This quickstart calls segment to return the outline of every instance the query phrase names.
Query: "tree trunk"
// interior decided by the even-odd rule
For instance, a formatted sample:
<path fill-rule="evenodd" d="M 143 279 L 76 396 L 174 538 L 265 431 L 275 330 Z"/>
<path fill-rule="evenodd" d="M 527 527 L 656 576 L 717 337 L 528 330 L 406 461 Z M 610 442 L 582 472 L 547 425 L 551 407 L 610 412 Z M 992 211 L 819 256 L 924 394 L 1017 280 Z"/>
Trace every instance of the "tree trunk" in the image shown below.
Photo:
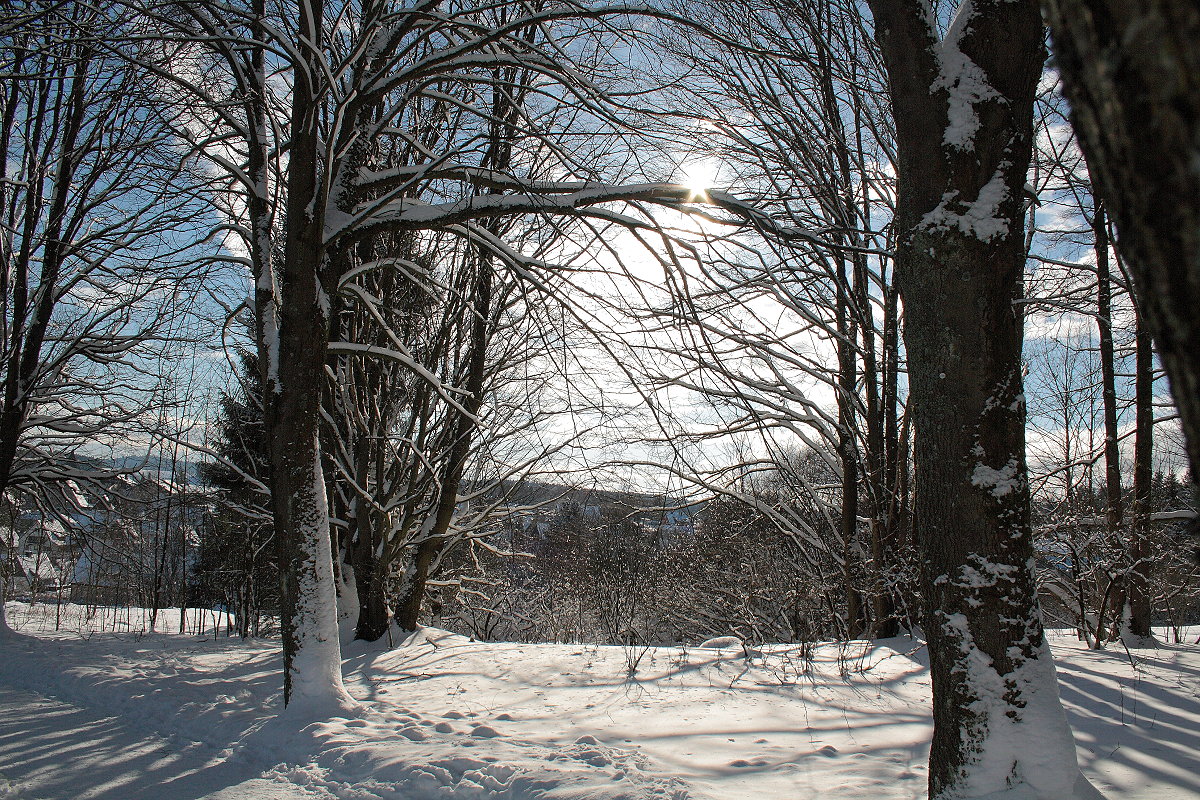
<path fill-rule="evenodd" d="M 324 209 L 319 154 L 318 41 L 303 41 L 300 48 L 310 62 L 297 65 L 291 109 L 291 144 L 288 167 L 284 254 L 279 296 L 274 307 L 278 317 L 278 331 L 265 330 L 264 375 L 265 422 L 270 450 L 272 503 L 280 563 L 280 604 L 284 665 L 284 705 L 298 704 L 316 716 L 354 704 L 343 685 L 327 499 L 319 444 L 320 402 L 324 384 L 330 302 L 322 285 Z M 319 1 L 300 3 L 300 36 L 320 37 L 323 10 Z"/>
<path fill-rule="evenodd" d="M 355 639 L 375 642 L 387 632 L 389 619 L 385 590 L 385 566 L 379 557 L 379 547 L 383 542 L 387 533 L 385 522 L 378 518 L 384 516 L 373 509 L 370 502 L 360 494 L 354 498 L 353 528 L 350 550 L 350 554 L 359 608 L 355 631 Z M 356 480 L 359 491 L 367 487 L 372 458 L 370 439 L 365 435 L 360 435 L 355 454 Z"/>
<path fill-rule="evenodd" d="M 1116 384 L 1115 351 L 1112 328 L 1112 290 L 1107 220 L 1103 204 L 1097 201 L 1092 223 L 1094 233 L 1098 283 L 1097 318 L 1102 377 L 1102 395 L 1105 439 L 1104 446 L 1106 474 L 1106 518 L 1110 535 L 1117 535 L 1122 525 L 1123 511 Z"/>
<path fill-rule="evenodd" d="M 944 37 L 920 0 L 872 0 L 877 37 L 884 55 L 897 130 L 898 173 L 896 273 L 905 311 L 904 335 L 909 365 L 910 407 L 915 427 L 916 512 L 925 597 L 925 624 L 933 685 L 934 726 L 929 773 L 930 797 L 1072 797 L 1082 781 L 1043 631 L 1035 587 L 1025 456 L 1021 318 L 1013 303 L 1021 294 L 1024 267 L 1022 195 L 1031 152 L 1033 100 L 1043 60 L 1041 19 L 1034 1 L 963 3 Z"/>
<path fill-rule="evenodd" d="M 848 263 L 842 260 L 837 278 L 837 327 L 839 338 L 837 347 L 839 368 L 837 401 L 838 405 L 838 447 L 841 471 L 841 493 L 840 532 L 842 543 L 842 576 L 846 607 L 846 638 L 853 639 L 861 636 L 865 627 L 865 607 L 854 577 L 854 569 L 858 548 L 858 481 L 859 457 L 855 439 L 857 393 L 857 372 L 854 346 L 857 332 L 850 315 Z"/>
<path fill-rule="evenodd" d="M 403 583 L 402 594 L 396 605 L 397 624 L 404 630 L 415 630 L 419 620 L 420 611 L 432 567 L 438 563 L 443 550 L 448 544 L 446 536 L 458 502 L 457 494 L 461 485 L 483 401 L 487 366 L 487 348 L 491 334 L 493 271 L 489 256 L 479 253 L 478 270 L 472 293 L 472 320 L 465 386 L 466 391 L 461 410 L 453 415 L 453 433 L 444 473 L 439 483 L 439 496 L 433 512 L 432 523 L 417 546 L 413 561 Z"/>
<path fill-rule="evenodd" d="M 1131 563 L 1127 584 L 1127 612 L 1128 632 L 1134 641 L 1128 644 L 1148 644 L 1152 638 L 1151 623 L 1152 610 L 1148 584 L 1148 567 L 1147 536 L 1150 523 L 1151 501 L 1154 410 L 1153 405 L 1153 356 L 1149 333 L 1142 321 L 1140 310 L 1137 317 L 1135 382 L 1136 432 L 1133 467 L 1133 529 L 1129 556 Z"/>
<path fill-rule="evenodd" d="M 1200 315 L 1195 314 L 1200 302 L 1200 171 L 1195 163 L 1200 121 L 1200 8 L 1194 0 L 1147 0 L 1138 4 L 1116 0 L 1045 0 L 1047 17 L 1052 29 L 1056 60 L 1072 110 L 1072 119 L 1094 183 L 1118 229 L 1120 251 L 1133 276 L 1140 310 L 1170 380 L 1186 438 L 1192 475 L 1200 475 Z"/>
<path fill-rule="evenodd" d="M 898 291 L 890 284 L 885 290 L 883 330 L 883 359 L 884 469 L 883 488 L 886 505 L 883 528 L 880 533 L 877 559 L 883 584 L 881 593 L 885 600 L 877 611 L 876 635 L 886 637 L 900 634 L 901 608 L 908 603 L 911 587 L 901 582 L 904 574 L 899 554 L 904 551 L 906 543 L 908 456 L 907 443 L 902 441 L 899 407 L 899 336 Z"/>
<path fill-rule="evenodd" d="M 1112 289 L 1107 216 L 1102 202 L 1096 199 L 1092 221 L 1097 267 L 1097 321 L 1102 384 L 1102 407 L 1104 434 L 1106 517 L 1107 535 L 1115 545 L 1122 535 L 1123 507 L 1116 386 L 1115 351 L 1112 328 Z M 1098 616 L 1097 645 L 1120 636 L 1127 591 L 1126 576 L 1117 574 L 1106 588 L 1106 595 L 1113 594 L 1111 607 L 1113 620 L 1110 636 L 1106 636 L 1103 605 Z"/>
<path fill-rule="evenodd" d="M 430 574 L 430 568 L 441 547 L 441 540 L 427 539 L 418 545 L 410 567 L 409 574 L 405 575 L 401 589 L 394 611 L 397 624 L 402 630 L 413 631 L 417 628 L 426 587 Z"/>
<path fill-rule="evenodd" d="M 463 385 L 466 391 L 459 411 L 453 415 L 450 451 L 439 485 L 439 496 L 433 512 L 432 525 L 424 532 L 404 581 L 396 607 L 397 622 L 403 630 L 415 630 L 418 624 L 421 606 L 432 570 L 437 567 L 444 550 L 452 543 L 446 538 L 458 501 L 457 494 L 462 482 L 483 403 L 488 371 L 488 350 L 493 329 L 494 269 L 490 253 L 482 247 L 475 253 L 477 270 L 471 292 L 471 324 Z M 504 171 L 511 165 L 515 121 L 533 73 L 507 66 L 493 72 L 496 85 L 509 87 L 507 91 L 492 90 L 492 119 L 489 132 L 489 145 L 480 162 L 484 167 Z M 498 219 L 483 220 L 484 227 L 495 236 L 502 230 Z M 531 27 L 524 34 L 532 40 L 538 33 Z"/>

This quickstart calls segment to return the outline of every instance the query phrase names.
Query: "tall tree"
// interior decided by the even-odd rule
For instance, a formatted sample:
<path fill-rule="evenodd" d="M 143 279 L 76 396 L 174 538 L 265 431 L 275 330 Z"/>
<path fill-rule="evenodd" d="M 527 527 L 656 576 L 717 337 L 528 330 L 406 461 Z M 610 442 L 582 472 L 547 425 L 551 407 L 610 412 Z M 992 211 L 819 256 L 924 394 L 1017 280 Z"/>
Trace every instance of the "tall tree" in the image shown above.
<path fill-rule="evenodd" d="M 178 286 L 200 275 L 188 249 L 206 218 L 190 189 L 195 187 L 162 109 L 148 101 L 144 74 L 113 54 L 110 46 L 122 33 L 101 7 L 47 1 L 24 4 L 29 15 L 13 28 L 0 27 L 0 158 L 6 177 L 0 184 L 0 473 L 0 491 L 45 496 L 71 479 L 79 481 L 95 470 L 96 448 L 138 429 L 140 416 L 154 407 L 153 387 L 146 387 L 144 364 L 157 361 L 165 339 L 178 337 L 174 324 L 190 306 Z"/>
<path fill-rule="evenodd" d="M 833 540 L 826 544 L 797 520 L 778 520 L 811 549 L 832 548 L 839 566 L 845 635 L 896 635 L 902 603 L 897 548 L 905 501 L 900 497 L 897 311 L 885 222 L 890 218 L 892 141 L 882 63 L 869 35 L 866 9 L 832 0 L 727 0 L 679 5 L 703 30 L 672 28 L 662 45 L 679 64 L 689 90 L 671 98 L 669 116 L 698 129 L 686 149 L 673 141 L 668 156 L 688 162 L 719 162 L 723 168 L 711 179 L 777 222 L 760 226 L 765 242 L 707 240 L 702 262 L 657 314 L 674 318 L 684 337 L 667 360 L 657 353 L 652 367 L 678 363 L 674 373 L 655 378 L 674 390 L 683 386 L 723 408 L 711 437 L 728 437 L 735 430 L 758 435 L 765 447 L 785 450 L 799 440 L 837 463 L 839 489 Z M 799 228 L 823 232 L 821 237 L 772 235 Z M 824 387 L 837 399 L 836 416 L 824 408 Z M 836 359 L 826 358 L 822 338 L 836 351 Z M 682 459 L 700 473 L 701 459 Z M 812 380 L 824 385 L 820 395 L 811 392 Z"/>
<path fill-rule="evenodd" d="M 1149 0 L 1140 4 L 1113 0 L 1045 0 L 1055 56 L 1072 109 L 1072 119 L 1094 181 L 1119 234 L 1118 247 L 1133 276 L 1141 316 L 1152 335 L 1170 381 L 1186 437 L 1192 475 L 1200 475 L 1200 318 L 1194 312 L 1200 300 L 1200 173 L 1195 162 L 1200 131 L 1200 7 L 1190 0 Z"/>
<path fill-rule="evenodd" d="M 613 211 L 613 203 L 647 203 L 679 208 L 689 199 L 687 188 L 666 184 L 607 185 L 594 181 L 594 169 L 563 148 L 554 148 L 562 180 L 538 181 L 524 171 L 532 164 L 516 159 L 512 170 L 481 169 L 483 151 L 473 135 L 429 139 L 413 134 L 423 98 L 448 95 L 447 87 L 477 85 L 479 68 L 531 64 L 545 92 L 573 97 L 599 121 L 614 116 L 616 105 L 571 57 L 589 51 L 588 38 L 615 28 L 591 23 L 627 15 L 627 9 L 537 2 L 515 2 L 506 23 L 486 24 L 490 3 L 422 1 L 410 5 L 334 0 L 302 0 L 292 16 L 254 0 L 249 5 L 194 3 L 140 9 L 142 14 L 176 30 L 192 49 L 208 49 L 229 77 L 223 92 L 202 87 L 194 75 L 180 75 L 169 60 L 160 71 L 207 104 L 248 148 L 203 147 L 245 196 L 248 220 L 234 219 L 254 269 L 258 346 L 264 378 L 265 418 L 270 451 L 273 512 L 280 557 L 285 699 L 318 714 L 353 704 L 342 683 L 328 509 L 319 433 L 328 354 L 337 352 L 389 359 L 422 370 L 398 339 L 385 348 L 330 339 L 332 311 L 349 278 L 347 261 L 330 255 L 374 235 L 439 231 L 489 250 L 498 268 L 541 269 L 543 261 L 517 252 L 493 236 L 484 220 L 542 214 L 551 219 L 592 216 L 606 223 L 642 227 L 641 219 Z M 384 135 L 405 138 L 415 155 L 414 161 L 377 171 L 369 171 L 371 149 Z M 266 181 L 265 133 L 269 123 L 287 139 L 287 161 L 274 182 Z M 290 76 L 290 99 L 281 107 L 272 103 L 263 50 L 273 69 Z M 465 112 L 479 124 L 490 119 L 490 104 L 468 95 L 463 104 L 442 105 L 440 114 Z M 543 121 L 523 112 L 512 124 L 537 141 L 544 140 Z M 529 29 L 545 29 L 552 42 L 544 47 L 523 36 Z M 266 223 L 274 213 L 282 223 L 280 232 Z M 582 37 L 578 48 L 563 41 L 568 36 Z M 240 103 L 224 101 L 232 88 Z"/>
<path fill-rule="evenodd" d="M 930 797 L 1080 797 L 1091 788 L 1077 770 L 1074 744 L 1058 695 L 1053 665 L 1042 626 L 1034 581 L 1025 452 L 1021 354 L 1023 321 L 1013 302 L 1020 298 L 1024 268 L 1023 193 L 1031 153 L 1033 103 L 1044 57 L 1041 17 L 1035 1 L 964 0 L 950 20 L 942 20 L 926 0 L 871 0 L 876 35 L 886 63 L 897 137 L 896 276 L 905 310 L 904 337 L 909 363 L 910 407 L 915 427 L 916 521 L 923 564 L 925 621 L 933 685 L 934 730 L 930 759 Z"/>
<path fill-rule="evenodd" d="M 1132 533 L 1130 547 L 1130 572 L 1127 582 L 1127 608 L 1123 610 L 1132 644 L 1148 643 L 1152 636 L 1151 623 L 1152 606 L 1148 582 L 1148 540 L 1151 529 L 1151 486 L 1153 478 L 1153 428 L 1155 421 L 1153 384 L 1154 380 L 1154 364 L 1151 338 L 1139 309 L 1136 320 L 1135 410 L 1136 424 L 1133 465 Z"/>
<path fill-rule="evenodd" d="M 1106 491 L 1106 516 L 1110 532 L 1115 533 L 1123 523 L 1123 507 L 1116 383 L 1116 360 L 1113 333 L 1113 312 L 1111 266 L 1107 216 L 1102 202 L 1095 202 L 1091 222 L 1094 233 L 1097 264 L 1097 324 L 1099 335 L 1099 351 L 1102 374 L 1102 392 L 1104 427 L 1104 448 Z"/>

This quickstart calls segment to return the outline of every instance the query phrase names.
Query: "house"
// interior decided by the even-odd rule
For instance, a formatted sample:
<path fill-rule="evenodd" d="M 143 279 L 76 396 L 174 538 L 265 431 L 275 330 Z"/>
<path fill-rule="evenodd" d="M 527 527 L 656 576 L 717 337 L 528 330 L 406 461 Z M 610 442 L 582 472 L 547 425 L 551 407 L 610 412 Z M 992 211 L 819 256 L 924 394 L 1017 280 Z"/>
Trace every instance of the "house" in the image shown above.
<path fill-rule="evenodd" d="M 0 535 L 0 573 L 8 582 L 7 595 L 33 595 L 57 592 L 65 586 L 65 578 L 71 568 L 71 536 L 66 525 L 59 519 L 28 513 L 17 518 L 14 525 Z"/>
<path fill-rule="evenodd" d="M 73 566 L 70 578 L 70 602 L 83 605 L 130 605 L 137 601 L 138 582 L 132 579 L 124 567 L 113 560 L 101 557 L 89 547 L 85 549 Z"/>
<path fill-rule="evenodd" d="M 32 595 L 51 594 L 62 589 L 62 572 L 50 559 L 49 555 L 42 553 L 31 555 L 20 555 L 14 559 L 12 581 L 14 594 L 23 595 Z"/>

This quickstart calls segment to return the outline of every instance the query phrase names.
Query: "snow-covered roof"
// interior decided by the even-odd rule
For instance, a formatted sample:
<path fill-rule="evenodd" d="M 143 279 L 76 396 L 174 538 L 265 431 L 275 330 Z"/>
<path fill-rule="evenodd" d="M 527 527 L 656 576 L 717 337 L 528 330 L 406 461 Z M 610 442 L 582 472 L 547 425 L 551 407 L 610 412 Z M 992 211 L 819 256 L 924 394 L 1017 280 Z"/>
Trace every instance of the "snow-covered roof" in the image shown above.
<path fill-rule="evenodd" d="M 17 558 L 27 578 L 31 580 L 36 578 L 46 583 L 57 582 L 59 577 L 58 571 L 48 557 L 43 555 L 27 556 L 17 556 Z"/>
<path fill-rule="evenodd" d="M 22 515 L 19 526 L 19 537 L 26 538 L 36 535 L 44 535 L 48 542 L 56 546 L 64 546 L 70 541 L 70 530 L 77 527 L 76 523 L 72 520 L 65 521 L 59 517 L 32 513 Z"/>
<path fill-rule="evenodd" d="M 1157 521 L 1190 520 L 1196 518 L 1198 512 L 1189 509 L 1175 511 L 1155 512 L 1151 514 L 1151 521 Z"/>
<path fill-rule="evenodd" d="M 65 545 L 69 539 L 69 534 L 66 527 L 62 521 L 56 518 L 45 518 L 40 527 L 41 531 L 46 535 L 48 540 L 56 545 Z"/>
<path fill-rule="evenodd" d="M 99 554 L 89 548 L 85 548 L 73 566 L 70 579 L 71 583 L 95 586 L 116 586 L 120 584 L 121 566 L 105 559 L 104 554 Z"/>

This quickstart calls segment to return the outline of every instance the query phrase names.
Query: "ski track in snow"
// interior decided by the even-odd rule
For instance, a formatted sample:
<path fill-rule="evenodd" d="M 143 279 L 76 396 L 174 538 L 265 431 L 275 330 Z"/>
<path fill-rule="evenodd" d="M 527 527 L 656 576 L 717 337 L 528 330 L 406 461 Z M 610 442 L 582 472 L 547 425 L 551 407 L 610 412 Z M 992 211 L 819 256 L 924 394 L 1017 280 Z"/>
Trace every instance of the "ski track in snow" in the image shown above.
<path fill-rule="evenodd" d="M 430 800 L 445 798 L 545 798 L 549 800 L 707 800 L 797 797 L 894 799 L 923 797 L 929 732 L 928 675 L 920 648 L 911 640 L 820 647 L 807 663 L 791 648 L 634 648 L 477 642 L 429 628 L 396 649 L 352 643 L 346 647 L 345 685 L 364 707 L 358 716 L 314 722 L 279 713 L 280 662 L 275 642 L 161 634 L 60 632 L 10 603 L 17 634 L 0 639 L 0 800 L 132 800 L 156 798 L 175 800 Z M 1120 648 L 1091 653 L 1064 636 L 1054 641 L 1061 685 L 1084 773 L 1111 798 L 1182 800 L 1200 795 L 1200 649 L 1186 644 L 1134 652 L 1135 666 Z"/>

